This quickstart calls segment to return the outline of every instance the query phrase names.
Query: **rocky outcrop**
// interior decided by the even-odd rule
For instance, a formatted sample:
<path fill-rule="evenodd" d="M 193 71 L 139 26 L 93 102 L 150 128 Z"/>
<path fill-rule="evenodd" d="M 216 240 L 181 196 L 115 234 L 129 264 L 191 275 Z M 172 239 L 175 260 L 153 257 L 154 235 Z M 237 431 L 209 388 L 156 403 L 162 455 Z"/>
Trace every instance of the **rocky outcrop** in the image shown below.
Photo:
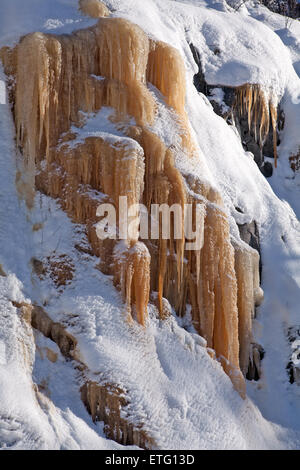
<path fill-rule="evenodd" d="M 274 166 L 277 167 L 277 147 L 279 140 L 277 125 L 277 120 L 282 123 L 282 113 L 273 95 L 267 96 L 265 91 L 258 85 L 246 84 L 237 88 L 218 85 L 211 85 L 206 82 L 201 62 L 201 55 L 198 49 L 191 42 L 190 47 L 194 59 L 198 67 L 198 72 L 194 77 L 194 84 L 197 90 L 207 96 L 211 102 L 216 113 L 222 117 L 230 124 L 235 126 L 239 132 L 244 149 L 254 155 L 254 159 L 258 166 L 266 177 L 272 176 L 271 162 L 264 162 L 264 156 L 274 158 Z M 222 100 L 214 98 L 217 90 L 221 91 Z M 276 119 L 279 115 L 280 119 Z"/>
<path fill-rule="evenodd" d="M 108 383 L 102 385 L 88 380 L 81 388 L 81 398 L 92 418 L 94 422 L 99 421 L 104 422 L 104 432 L 107 437 L 114 440 L 119 443 L 125 445 L 135 445 L 144 449 L 151 449 L 155 448 L 154 440 L 146 433 L 142 426 L 137 426 L 125 419 L 121 415 L 128 403 L 125 393 L 121 388 Z"/>
<path fill-rule="evenodd" d="M 246 376 L 247 380 L 251 380 L 258 381 L 261 377 L 262 373 L 261 366 L 261 362 L 264 358 L 265 352 L 261 345 L 257 344 L 258 343 L 253 343 L 252 345 L 251 343 L 250 355 L 250 359 L 248 368 Z"/>
<path fill-rule="evenodd" d="M 299 148 L 299 152 L 296 154 L 289 157 L 290 166 L 294 173 L 299 173 L 300 169 L 300 150 Z"/>
<path fill-rule="evenodd" d="M 242 224 L 238 224 L 238 227 L 241 239 L 251 247 L 257 251 L 260 256 L 259 257 L 259 269 L 260 277 L 261 279 L 262 269 L 261 252 L 260 243 L 260 239 L 259 232 L 257 224 L 255 220 L 253 220 L 249 223 Z"/>
<path fill-rule="evenodd" d="M 15 307 L 19 309 L 21 314 L 27 325 L 31 325 L 35 329 L 51 340 L 56 343 L 61 353 L 67 360 L 71 360 L 74 366 L 80 375 L 80 382 L 83 383 L 80 389 L 81 398 L 92 418 L 94 422 L 99 421 L 104 422 L 104 431 L 106 436 L 124 445 L 134 445 L 146 449 L 150 449 L 155 448 L 155 442 L 147 433 L 144 429 L 142 424 L 135 424 L 131 422 L 132 418 L 126 411 L 129 402 L 129 398 L 121 388 L 108 381 L 98 382 L 92 381 L 88 378 L 89 374 L 88 368 L 82 361 L 78 359 L 79 355 L 76 338 L 61 324 L 53 321 L 42 307 L 25 303 L 12 302 Z M 57 356 L 51 349 L 46 350 L 47 358 L 52 362 L 56 362 Z"/>
<path fill-rule="evenodd" d="M 69 332 L 67 332 L 66 328 L 59 323 L 53 321 L 42 307 L 30 304 L 13 302 L 13 305 L 21 310 L 26 316 L 27 320 L 32 326 L 34 328 L 41 332 L 44 336 L 50 339 L 56 343 L 60 350 L 63 356 L 69 359 L 73 358 L 75 349 L 76 349 L 77 341 Z"/>

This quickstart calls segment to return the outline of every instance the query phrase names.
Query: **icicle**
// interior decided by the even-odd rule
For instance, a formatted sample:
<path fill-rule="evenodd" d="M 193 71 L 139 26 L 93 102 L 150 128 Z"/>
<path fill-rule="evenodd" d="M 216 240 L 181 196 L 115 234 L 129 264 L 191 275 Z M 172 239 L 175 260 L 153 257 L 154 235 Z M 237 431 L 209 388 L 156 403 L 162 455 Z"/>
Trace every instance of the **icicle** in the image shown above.
<path fill-rule="evenodd" d="M 240 116 L 247 113 L 249 131 L 253 130 L 255 139 L 262 149 L 270 129 L 270 115 L 273 133 L 273 143 L 274 149 L 275 169 L 277 166 L 277 149 L 276 134 L 277 112 L 277 107 L 274 98 L 267 99 L 265 91 L 258 84 L 246 84 L 236 89 L 236 96 L 235 105 Z"/>
<path fill-rule="evenodd" d="M 69 129 L 71 122 L 79 124 L 79 111 L 94 112 L 104 105 L 115 107 L 117 118 L 123 120 L 128 114 L 135 117 L 138 124 L 150 124 L 154 121 L 155 106 L 154 99 L 145 84 L 145 78 L 149 47 L 149 40 L 143 31 L 137 26 L 123 19 L 102 18 L 97 25 L 86 30 L 81 30 L 69 36 L 58 36 L 36 33 L 25 36 L 17 47 L 16 104 L 15 114 L 18 145 L 22 146 L 29 165 L 33 172 L 35 163 L 45 156 L 49 159 L 50 149 L 56 145 L 61 134 Z M 108 78 L 103 84 L 91 79 L 91 75 L 103 75 Z M 30 81 L 24 81 L 23 76 L 33 77 Z"/>
<path fill-rule="evenodd" d="M 115 279 L 121 284 L 124 300 L 126 304 L 128 315 L 131 311 L 131 305 L 135 303 L 137 314 L 137 318 L 139 323 L 144 326 L 147 318 L 148 313 L 147 308 L 149 300 L 150 284 L 150 255 L 145 245 L 140 242 L 134 243 L 134 245 L 127 247 L 126 243 L 119 243 L 116 247 L 114 254 L 115 258 Z"/>

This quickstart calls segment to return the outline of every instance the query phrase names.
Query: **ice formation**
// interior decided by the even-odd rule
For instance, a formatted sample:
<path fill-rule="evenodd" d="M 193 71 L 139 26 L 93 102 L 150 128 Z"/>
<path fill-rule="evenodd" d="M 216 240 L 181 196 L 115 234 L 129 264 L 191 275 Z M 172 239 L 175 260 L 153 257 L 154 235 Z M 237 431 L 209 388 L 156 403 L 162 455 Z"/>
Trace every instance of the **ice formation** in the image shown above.
<path fill-rule="evenodd" d="M 236 88 L 236 106 L 239 114 L 247 114 L 249 130 L 254 132 L 255 139 L 262 149 L 271 128 L 273 133 L 273 143 L 274 163 L 275 169 L 277 166 L 277 137 L 276 133 L 277 119 L 277 96 L 268 91 L 265 91 L 260 85 L 247 84 Z"/>
<path fill-rule="evenodd" d="M 104 17 L 109 16 L 109 11 L 107 7 L 99 0 L 79 0 L 79 10 L 84 14 L 91 17 L 96 18 Z"/>
<path fill-rule="evenodd" d="M 61 205 L 75 222 L 85 224 L 93 253 L 101 258 L 100 267 L 105 273 L 114 274 L 115 284 L 121 288 L 129 320 L 135 308 L 139 324 L 146 325 L 150 291 L 157 291 L 160 316 L 164 319 L 163 304 L 165 297 L 180 316 L 185 315 L 187 305 L 191 303 L 193 323 L 198 332 L 206 339 L 208 348 L 213 349 L 240 394 L 245 395 L 244 377 L 249 364 L 252 322 L 259 288 L 258 255 L 241 242 L 231 243 L 228 218 L 224 210 L 221 197 L 210 185 L 192 176 L 185 177 L 176 166 L 176 152 L 180 151 L 187 159 L 195 156 L 195 150 L 185 110 L 185 68 L 179 52 L 165 43 L 149 39 L 142 29 L 127 20 L 118 18 L 101 18 L 96 26 L 67 35 L 53 35 L 36 33 L 25 36 L 13 51 L 1 50 L 7 70 L 15 75 L 14 112 L 18 144 L 23 150 L 32 184 L 45 193 L 61 200 Z M 130 204 L 144 203 L 149 209 L 152 204 L 178 204 L 184 209 L 184 203 L 201 204 L 201 224 L 196 228 L 201 234 L 201 246 L 195 251 L 187 251 L 183 227 L 181 239 L 173 239 L 174 219 L 172 223 L 170 239 L 166 240 L 161 236 L 156 241 L 138 240 L 138 235 L 133 235 L 120 244 L 110 240 L 98 240 L 96 233 L 96 209 L 101 201 L 112 202 L 118 208 L 119 196 L 127 196 Z M 262 143 L 270 126 L 270 113 L 273 130 L 276 123 L 276 109 L 256 86 L 244 86 L 237 91 L 237 106 L 248 111 L 249 127 L 253 127 Z M 120 137 L 104 132 L 73 145 L 74 135 L 70 131 L 71 125 L 83 126 L 81 112 L 88 113 L 98 112 L 103 107 L 114 108 L 110 120 L 121 127 L 126 135 Z M 152 126 L 155 121 L 157 105 L 155 95 L 148 89 L 147 80 L 161 92 L 167 105 L 177 114 L 181 146 L 167 146 Z M 92 6 L 96 2 L 81 2 L 81 8 Z"/>

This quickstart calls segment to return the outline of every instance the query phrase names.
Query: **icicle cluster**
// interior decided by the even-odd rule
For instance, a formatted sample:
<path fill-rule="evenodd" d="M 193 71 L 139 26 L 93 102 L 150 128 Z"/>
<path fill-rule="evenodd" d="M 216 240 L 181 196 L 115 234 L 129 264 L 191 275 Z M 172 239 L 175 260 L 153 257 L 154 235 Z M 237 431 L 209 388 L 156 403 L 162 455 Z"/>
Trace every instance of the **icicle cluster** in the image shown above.
<path fill-rule="evenodd" d="M 101 270 L 114 275 L 115 283 L 121 287 L 129 318 L 134 305 L 140 325 L 145 325 L 150 291 L 156 291 L 160 315 L 164 318 L 164 302 L 166 297 L 180 316 L 185 314 L 187 304 L 192 305 L 192 315 L 195 328 L 206 338 L 208 347 L 214 349 L 224 368 L 241 394 L 245 394 L 245 384 L 240 368 L 246 371 L 251 339 L 251 324 L 256 301 L 255 293 L 258 288 L 258 262 L 252 249 L 231 246 L 228 219 L 222 208 L 222 197 L 212 188 L 192 176 L 184 178 L 174 163 L 174 148 L 168 148 L 150 128 L 155 118 L 156 106 L 154 97 L 147 88 L 147 80 L 159 89 L 164 96 L 167 104 L 176 111 L 182 126 L 182 148 L 187 155 L 194 151 L 185 110 L 185 74 L 184 65 L 178 51 L 164 43 L 150 40 L 140 28 L 126 20 L 115 18 L 101 18 L 96 26 L 67 36 L 58 36 L 36 33 L 25 36 L 12 53 L 16 64 L 11 66 L 16 77 L 15 102 L 15 118 L 18 142 L 34 178 L 36 165 L 39 171 L 35 178 L 37 187 L 50 196 L 59 198 L 63 207 L 74 221 L 86 224 L 88 236 L 93 253 L 101 258 Z M 96 209 L 100 202 L 112 202 L 118 210 L 119 196 L 128 196 L 128 205 L 143 202 L 149 210 L 151 204 L 178 204 L 183 208 L 185 203 L 191 203 L 194 212 L 197 204 L 201 204 L 201 219 L 198 228 L 201 242 L 195 251 L 187 251 L 183 220 L 181 237 L 175 240 L 173 219 L 169 239 L 159 236 L 158 240 L 138 240 L 137 236 L 129 237 L 120 244 L 111 239 L 99 240 L 96 234 Z M 105 138 L 105 135 L 89 137 L 75 146 L 69 145 L 73 137 L 70 131 L 71 124 L 80 125 L 80 111 L 95 112 L 107 105 L 114 109 L 113 121 L 121 123 L 129 122 L 129 117 L 134 117 L 136 125 L 123 126 L 128 137 Z M 264 116 L 258 134 L 263 141 L 269 125 L 269 108 L 255 87 L 240 89 L 238 98 L 249 111 L 249 127 L 253 119 L 256 130 L 259 114 Z M 272 119 L 275 112 L 270 106 Z"/>
<path fill-rule="evenodd" d="M 246 84 L 240 87 L 237 87 L 236 92 L 236 107 L 240 115 L 248 114 L 248 124 L 249 130 L 254 132 L 255 139 L 262 149 L 269 132 L 271 126 L 273 133 L 273 143 L 274 161 L 275 169 L 277 166 L 277 138 L 276 134 L 277 116 L 277 101 L 272 94 L 269 98 L 260 85 L 254 84 Z"/>
<path fill-rule="evenodd" d="M 17 49 L 16 119 L 18 144 L 24 148 L 24 153 L 34 162 L 40 157 L 48 156 L 50 148 L 56 145 L 61 134 L 69 129 L 71 123 L 79 123 L 79 111 L 89 112 L 96 111 L 103 106 L 115 107 L 118 118 L 122 119 L 129 114 L 135 118 L 138 124 L 153 123 L 155 107 L 153 98 L 145 85 L 146 66 L 149 49 L 149 40 L 140 28 L 123 19 L 100 19 L 96 27 L 79 31 L 71 36 L 55 36 L 36 33 L 24 37 Z M 31 76 L 32 80 L 26 86 L 22 80 L 23 76 Z M 103 76 L 107 80 L 100 81 L 95 79 L 94 76 Z M 48 125 L 51 121 L 51 131 Z"/>

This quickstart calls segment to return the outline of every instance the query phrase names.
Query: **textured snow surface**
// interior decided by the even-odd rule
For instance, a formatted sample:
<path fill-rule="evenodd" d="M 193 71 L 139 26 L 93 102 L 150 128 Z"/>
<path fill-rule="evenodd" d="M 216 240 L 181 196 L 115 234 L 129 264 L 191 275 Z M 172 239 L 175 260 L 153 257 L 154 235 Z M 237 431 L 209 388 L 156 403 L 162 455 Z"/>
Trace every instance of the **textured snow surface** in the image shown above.
<path fill-rule="evenodd" d="M 221 192 L 230 218 L 232 235 L 237 236 L 236 222 L 245 223 L 255 218 L 259 225 L 262 247 L 264 303 L 260 307 L 255 325 L 255 335 L 266 351 L 261 381 L 247 384 L 249 397 L 244 402 L 233 389 L 230 381 L 219 364 L 208 356 L 201 338 L 174 316 L 164 322 L 159 321 L 152 307 L 147 329 L 125 322 L 120 294 L 114 289 L 111 278 L 94 269 L 100 260 L 78 252 L 74 246 L 84 238 L 81 227 L 74 226 L 53 200 L 37 193 L 35 208 L 29 213 L 15 191 L 16 166 L 22 165 L 14 147 L 14 129 L 8 105 L 0 105 L 0 263 L 7 277 L 0 276 L 0 448 L 121 448 L 117 444 L 104 438 L 101 422 L 95 427 L 80 400 L 78 378 L 71 363 L 64 360 L 53 342 L 36 333 L 36 346 L 30 330 L 10 302 L 27 299 L 43 304 L 53 320 L 62 322 L 77 339 L 81 359 L 88 365 L 91 379 L 109 380 L 121 386 L 131 396 L 128 408 L 133 420 L 141 422 L 160 448 L 255 449 L 300 448 L 300 388 L 289 383 L 285 368 L 290 354 L 286 333 L 288 326 L 299 325 L 300 285 L 300 182 L 292 179 L 287 160 L 288 154 L 299 147 L 300 109 L 297 100 L 300 95 L 299 65 L 300 61 L 300 25 L 294 23 L 290 31 L 285 30 L 283 18 L 251 3 L 236 13 L 222 1 L 110 0 L 105 2 L 115 16 L 123 16 L 138 24 L 151 36 L 169 43 L 179 49 L 185 61 L 187 86 L 186 107 L 193 133 L 198 143 L 202 164 L 175 162 L 185 170 L 204 174 Z M 206 79 L 211 84 L 239 85 L 248 82 L 260 84 L 283 100 L 287 121 L 281 140 L 278 169 L 271 180 L 266 180 L 259 171 L 250 154 L 245 153 L 235 130 L 214 113 L 209 101 L 193 87 L 193 76 L 197 71 L 189 46 L 190 41 L 200 50 Z M 77 0 L 2 0 L 0 8 L 0 45 L 13 44 L 21 35 L 35 30 L 63 33 L 95 23 L 77 13 Z M 74 266 L 74 280 L 58 291 L 48 276 L 41 280 L 32 274 L 31 258 L 44 259 L 54 253 L 68 255 Z M 85 135 L 119 135 L 106 118 L 108 109 L 88 120 L 77 141 Z M 171 112 L 162 103 L 156 129 L 164 140 L 173 139 Z M 47 347 L 59 355 L 56 364 L 49 361 L 45 354 Z M 33 224 L 42 224 L 40 230 L 32 232 Z M 32 380 L 38 385 L 40 392 L 36 392 Z"/>

